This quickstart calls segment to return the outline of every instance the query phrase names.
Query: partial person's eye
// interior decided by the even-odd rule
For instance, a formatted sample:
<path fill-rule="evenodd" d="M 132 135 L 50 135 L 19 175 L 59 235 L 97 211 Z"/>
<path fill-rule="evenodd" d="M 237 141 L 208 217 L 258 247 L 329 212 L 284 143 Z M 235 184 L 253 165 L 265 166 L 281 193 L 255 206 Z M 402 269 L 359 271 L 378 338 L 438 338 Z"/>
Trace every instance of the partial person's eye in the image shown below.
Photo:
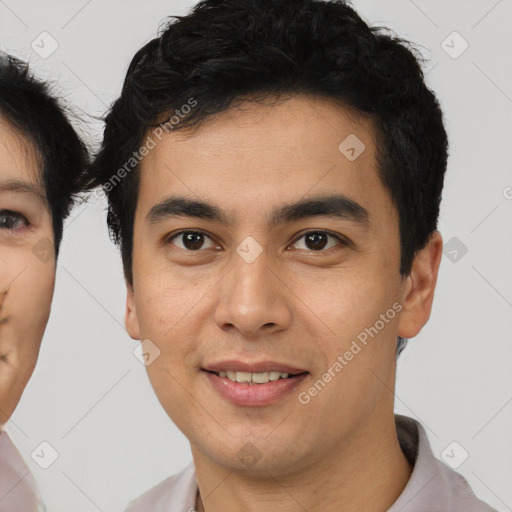
<path fill-rule="evenodd" d="M 15 231 L 27 226 L 29 221 L 25 218 L 22 214 L 15 212 L 7 210 L 0 210 L 0 229 L 3 229 L 11 231 Z"/>
<path fill-rule="evenodd" d="M 182 231 L 174 235 L 167 240 L 172 243 L 181 249 L 186 250 L 193 251 L 197 251 L 201 249 L 206 249 L 214 247 L 218 247 L 211 239 L 207 234 L 201 231 L 195 231 L 190 230 L 186 231 Z M 172 242 L 176 239 L 181 240 L 181 244 Z M 210 245 L 205 246 L 205 240 L 210 240 Z"/>
<path fill-rule="evenodd" d="M 292 246 L 296 246 L 300 240 L 303 240 L 303 247 L 297 247 L 301 250 L 310 250 L 316 252 L 325 252 L 324 249 L 330 249 L 338 244 L 344 246 L 348 245 L 348 241 L 337 235 L 326 231 L 309 231 L 296 240 Z M 329 243 L 329 238 L 335 239 L 338 243 Z"/>

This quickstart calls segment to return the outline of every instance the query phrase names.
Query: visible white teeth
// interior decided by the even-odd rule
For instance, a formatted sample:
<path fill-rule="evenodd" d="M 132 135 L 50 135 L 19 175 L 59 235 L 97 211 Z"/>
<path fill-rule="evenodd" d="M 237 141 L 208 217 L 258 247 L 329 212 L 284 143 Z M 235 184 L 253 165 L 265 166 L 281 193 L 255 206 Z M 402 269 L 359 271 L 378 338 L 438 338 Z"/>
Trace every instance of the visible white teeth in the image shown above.
<path fill-rule="evenodd" d="M 236 372 L 236 381 L 241 383 L 243 382 L 250 383 L 251 381 L 251 373 L 247 372 Z"/>
<path fill-rule="evenodd" d="M 266 372 L 262 372 L 260 373 L 253 373 L 252 376 L 252 382 L 257 383 L 265 383 L 269 382 L 269 374 Z"/>
<path fill-rule="evenodd" d="M 255 373 L 245 372 L 223 371 L 219 371 L 218 374 L 221 377 L 226 377 L 230 380 L 234 382 L 256 384 L 262 384 L 267 383 L 270 381 L 275 381 L 281 378 L 288 378 L 290 374 L 283 372 L 259 372 Z"/>

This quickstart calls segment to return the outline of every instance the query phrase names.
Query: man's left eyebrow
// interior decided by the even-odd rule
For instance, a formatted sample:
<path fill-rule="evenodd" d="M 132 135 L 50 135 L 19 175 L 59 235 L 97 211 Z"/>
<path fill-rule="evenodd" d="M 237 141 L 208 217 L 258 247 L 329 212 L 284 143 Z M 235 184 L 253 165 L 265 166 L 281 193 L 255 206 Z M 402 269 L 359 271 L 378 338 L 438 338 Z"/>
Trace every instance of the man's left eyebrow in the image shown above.
<path fill-rule="evenodd" d="M 295 203 L 287 204 L 274 209 L 266 219 L 270 228 L 279 224 L 299 220 L 303 218 L 325 216 L 352 221 L 365 226 L 369 224 L 369 211 L 358 203 L 344 195 L 330 195 L 301 200 Z M 190 217 L 216 221 L 228 226 L 233 224 L 233 219 L 218 207 L 210 203 L 178 196 L 172 196 L 152 207 L 146 217 L 146 221 L 152 224 L 156 224 L 164 220 L 175 217 Z"/>
<path fill-rule="evenodd" d="M 14 179 L 10 179 L 8 180 L 0 180 L 0 191 L 10 192 L 25 193 L 29 193 L 34 195 L 44 203 L 48 202 L 46 196 L 37 186 L 25 181 Z"/>
<path fill-rule="evenodd" d="M 368 210 L 358 203 L 344 195 L 331 195 L 329 196 L 320 196 L 309 199 L 299 201 L 295 203 L 283 206 L 271 213 L 269 223 L 272 226 L 285 222 L 298 220 L 309 217 L 316 217 L 323 216 L 352 221 L 362 225 L 368 225 L 370 216 Z"/>

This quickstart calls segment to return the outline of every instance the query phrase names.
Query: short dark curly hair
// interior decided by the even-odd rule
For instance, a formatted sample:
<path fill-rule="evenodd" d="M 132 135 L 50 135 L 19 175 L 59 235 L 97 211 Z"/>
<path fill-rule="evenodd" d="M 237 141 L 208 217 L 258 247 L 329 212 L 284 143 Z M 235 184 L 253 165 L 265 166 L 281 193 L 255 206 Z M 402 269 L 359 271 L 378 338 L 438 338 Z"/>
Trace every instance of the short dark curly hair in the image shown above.
<path fill-rule="evenodd" d="M 41 167 L 39 177 L 42 183 L 51 217 L 54 237 L 55 255 L 58 254 L 63 232 L 63 223 L 81 192 L 85 191 L 86 182 L 89 178 L 87 172 L 90 161 L 88 148 L 77 133 L 67 116 L 67 107 L 53 95 L 50 84 L 37 79 L 30 71 L 26 63 L 10 55 L 0 53 L 0 116 L 25 140 L 34 147 Z"/>
<path fill-rule="evenodd" d="M 314 0 L 202 0 L 185 16 L 173 16 L 156 37 L 138 51 L 130 64 L 121 94 L 106 117 L 103 143 L 92 167 L 91 186 L 103 186 L 108 198 L 108 222 L 112 239 L 121 246 L 125 277 L 132 283 L 133 226 L 137 200 L 139 167 L 133 156 L 143 143 L 148 132 L 192 99 L 198 104 L 172 128 L 177 130 L 197 128 L 212 115 L 226 110 L 237 100 L 254 100 L 301 94 L 325 97 L 372 116 L 377 135 L 378 173 L 398 210 L 401 247 L 400 273 L 404 276 L 410 273 L 415 253 L 424 247 L 436 227 L 447 160 L 448 143 L 439 103 L 431 90 L 426 86 L 422 69 L 423 57 L 411 44 L 381 27 L 369 27 L 347 2 Z M 123 179 L 113 185 L 111 178 L 123 169 Z"/>

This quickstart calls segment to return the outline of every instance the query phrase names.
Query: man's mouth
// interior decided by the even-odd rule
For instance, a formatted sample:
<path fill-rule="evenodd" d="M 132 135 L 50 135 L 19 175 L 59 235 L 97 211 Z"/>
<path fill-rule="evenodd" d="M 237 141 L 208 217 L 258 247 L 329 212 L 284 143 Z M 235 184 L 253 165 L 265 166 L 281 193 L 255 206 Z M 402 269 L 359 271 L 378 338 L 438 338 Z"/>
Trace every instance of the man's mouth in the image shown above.
<path fill-rule="evenodd" d="M 300 367 L 290 365 L 282 361 L 269 361 L 250 362 L 237 359 L 230 359 L 207 364 L 202 369 L 210 384 L 223 398 L 239 406 L 251 407 L 256 406 L 266 406 L 276 402 L 293 392 L 311 373 Z"/>
<path fill-rule="evenodd" d="M 222 378 L 226 378 L 233 382 L 250 384 L 251 385 L 265 384 L 271 381 L 277 381 L 277 380 L 293 378 L 309 372 L 303 372 L 296 374 L 292 374 L 285 372 L 279 372 L 275 371 L 251 373 L 252 372 L 222 370 L 217 372 L 210 372 Z"/>

